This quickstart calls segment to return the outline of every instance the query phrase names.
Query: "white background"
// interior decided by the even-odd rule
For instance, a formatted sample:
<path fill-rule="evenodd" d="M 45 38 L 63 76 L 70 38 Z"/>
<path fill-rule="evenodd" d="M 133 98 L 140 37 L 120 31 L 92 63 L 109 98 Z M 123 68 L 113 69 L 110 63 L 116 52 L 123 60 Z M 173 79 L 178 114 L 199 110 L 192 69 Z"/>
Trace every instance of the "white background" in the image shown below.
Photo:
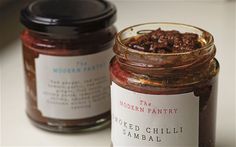
<path fill-rule="evenodd" d="M 215 42 L 217 49 L 217 53 L 216 57 L 219 61 L 221 66 L 219 81 L 217 118 L 216 147 L 236 147 L 235 139 L 236 125 L 235 99 L 236 81 L 235 45 L 236 39 L 235 34 L 236 26 L 236 21 L 235 2 L 221 2 L 221 0 L 213 1 L 214 0 L 193 2 L 193 0 L 188 1 L 175 2 L 165 1 L 159 2 L 152 0 L 148 1 L 134 0 L 114 0 L 118 10 L 118 17 L 116 25 L 119 30 L 128 26 L 145 22 L 161 21 L 178 22 L 185 23 L 197 26 L 207 30 L 213 34 L 215 38 Z M 110 128 L 99 131 L 79 134 L 58 134 L 46 132 L 38 129 L 31 125 L 24 112 L 25 108 L 24 81 L 21 45 L 18 37 L 20 30 L 18 20 L 19 6 L 14 6 L 12 9 L 0 14 L 0 41 L 1 85 L 1 145 L 4 146 L 87 146 L 95 146 L 110 147 Z"/>

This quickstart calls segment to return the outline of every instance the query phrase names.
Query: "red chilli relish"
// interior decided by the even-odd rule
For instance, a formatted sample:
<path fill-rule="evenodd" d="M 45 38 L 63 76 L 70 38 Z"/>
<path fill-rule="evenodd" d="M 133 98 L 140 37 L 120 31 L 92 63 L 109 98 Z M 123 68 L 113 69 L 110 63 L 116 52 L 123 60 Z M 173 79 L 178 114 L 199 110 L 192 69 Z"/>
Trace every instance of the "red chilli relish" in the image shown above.
<path fill-rule="evenodd" d="M 38 0 L 31 3 L 21 11 L 21 22 L 26 27 L 21 36 L 23 47 L 24 64 L 26 88 L 27 114 L 34 125 L 40 128 L 51 131 L 60 132 L 74 132 L 100 128 L 110 123 L 110 91 L 109 62 L 113 54 L 112 50 L 116 29 L 113 25 L 116 18 L 116 9 L 114 5 L 104 0 L 97 1 L 91 0 Z"/>

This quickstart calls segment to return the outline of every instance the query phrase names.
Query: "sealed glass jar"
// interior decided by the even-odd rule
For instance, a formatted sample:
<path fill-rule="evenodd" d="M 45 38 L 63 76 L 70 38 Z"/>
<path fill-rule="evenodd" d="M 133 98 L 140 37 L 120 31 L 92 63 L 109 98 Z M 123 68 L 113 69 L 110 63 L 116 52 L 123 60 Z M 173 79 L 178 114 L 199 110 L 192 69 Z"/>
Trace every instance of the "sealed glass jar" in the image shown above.
<path fill-rule="evenodd" d="M 113 54 L 112 49 L 116 29 L 113 24 L 116 18 L 116 9 L 114 5 L 109 2 L 101 0 L 100 1 L 88 0 L 68 0 L 64 1 L 56 0 L 38 0 L 31 3 L 21 11 L 21 22 L 26 27 L 21 36 L 23 47 L 23 52 L 25 75 L 27 106 L 27 114 L 32 121 L 36 126 L 50 131 L 63 132 L 72 132 L 100 128 L 110 123 L 110 93 L 109 62 Z"/>
<path fill-rule="evenodd" d="M 215 139 L 216 112 L 217 94 L 217 77 L 219 70 L 219 62 L 214 58 L 216 51 L 212 35 L 206 31 L 196 27 L 182 24 L 170 23 L 148 23 L 129 27 L 118 33 L 113 50 L 116 54 L 110 64 L 110 72 L 112 80 L 111 88 L 112 110 L 112 141 L 113 147 L 128 146 L 183 147 L 214 147 Z M 174 33 L 177 31 L 187 34 L 194 33 L 199 36 L 198 40 L 202 47 L 195 50 L 180 52 L 163 53 L 147 52 L 128 47 L 126 43 L 132 38 L 138 38 L 141 34 L 145 34 L 158 28 Z M 140 43 L 145 45 L 145 41 Z"/>

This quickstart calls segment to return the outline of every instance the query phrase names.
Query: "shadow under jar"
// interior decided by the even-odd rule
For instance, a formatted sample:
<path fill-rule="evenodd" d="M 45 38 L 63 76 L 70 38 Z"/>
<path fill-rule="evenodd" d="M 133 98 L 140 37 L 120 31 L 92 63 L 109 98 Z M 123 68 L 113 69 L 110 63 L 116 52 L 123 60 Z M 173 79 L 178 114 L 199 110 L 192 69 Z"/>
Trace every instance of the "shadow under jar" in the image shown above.
<path fill-rule="evenodd" d="M 114 147 L 121 146 L 158 146 L 181 147 L 214 147 L 215 141 L 216 110 L 217 96 L 217 77 L 219 70 L 219 62 L 214 58 L 216 51 L 213 38 L 211 34 L 199 28 L 183 24 L 169 23 L 149 23 L 129 27 L 118 33 L 113 51 L 117 54 L 112 60 L 110 64 L 110 72 L 112 80 L 111 90 L 112 108 L 112 143 Z M 193 33 L 198 34 L 198 41 L 202 44 L 201 48 L 194 50 L 184 52 L 168 53 L 155 53 L 140 51 L 127 47 L 127 41 L 134 37 L 138 38 L 141 33 L 150 32 L 159 28 L 166 31 L 176 30 L 182 33 Z"/>
<path fill-rule="evenodd" d="M 27 106 L 27 114 L 34 124 L 38 127 L 46 130 L 58 132 L 71 132 L 84 131 L 101 128 L 109 124 L 110 120 L 110 93 L 109 62 L 113 55 L 112 48 L 114 41 L 114 37 L 116 33 L 116 29 L 113 25 L 116 18 L 116 10 L 114 5 L 106 1 L 82 0 L 68 0 L 64 1 L 52 0 L 41 0 L 33 2 L 21 11 L 21 21 L 26 27 L 21 36 L 23 47 L 23 52 L 25 75 Z"/>

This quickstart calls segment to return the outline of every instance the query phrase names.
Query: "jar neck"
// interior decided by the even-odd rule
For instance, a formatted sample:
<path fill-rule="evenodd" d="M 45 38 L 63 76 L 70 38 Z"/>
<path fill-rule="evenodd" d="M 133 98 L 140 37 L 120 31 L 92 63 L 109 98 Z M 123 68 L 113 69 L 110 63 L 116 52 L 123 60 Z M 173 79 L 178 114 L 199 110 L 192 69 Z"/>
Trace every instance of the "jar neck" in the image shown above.
<path fill-rule="evenodd" d="M 112 25 L 112 26 L 98 30 L 94 31 L 87 32 L 81 33 L 75 32 L 77 31 L 71 32 L 66 32 L 66 31 L 62 33 L 60 32 L 54 31 L 56 32 L 40 32 L 33 30 L 25 28 L 27 29 L 25 29 L 28 33 L 31 36 L 38 39 L 50 40 L 54 40 L 57 41 L 57 40 L 61 41 L 72 40 L 76 40 L 80 42 L 84 42 L 90 40 L 88 41 L 93 41 L 101 39 L 102 38 L 98 38 L 102 36 L 103 36 L 104 40 L 111 40 L 111 36 L 113 39 L 116 33 L 116 29 L 115 26 Z"/>
<path fill-rule="evenodd" d="M 77 49 L 82 49 L 86 52 L 97 51 L 103 50 L 109 48 L 113 45 L 116 32 L 116 28 L 113 26 L 111 26 L 95 32 L 91 32 L 83 33 L 79 34 L 75 37 L 70 38 L 69 36 L 59 37 L 54 37 L 58 35 L 57 34 L 45 33 L 41 32 L 37 32 L 33 30 L 25 29 L 26 30 L 22 33 L 21 38 L 25 45 L 33 47 L 39 49 L 43 48 L 52 49 L 68 49 L 72 50 Z"/>
<path fill-rule="evenodd" d="M 158 68 L 154 67 L 136 66 L 135 66 L 124 60 L 119 58 L 117 58 L 117 62 L 119 63 L 121 69 L 130 72 L 134 74 L 147 75 L 150 77 L 169 77 L 174 75 L 175 76 L 182 76 L 199 72 L 205 72 L 205 70 L 209 68 L 210 65 L 213 60 L 213 58 L 209 60 L 205 60 L 205 61 L 190 65 L 183 66 L 179 67 Z"/>
<path fill-rule="evenodd" d="M 208 68 L 210 63 L 211 63 L 214 58 L 216 51 L 216 49 L 214 45 L 208 46 L 207 48 L 186 53 L 187 54 L 176 54 L 170 55 L 172 54 L 166 55 L 165 54 L 161 55 L 160 54 L 149 56 L 144 51 L 143 54 L 136 55 L 127 51 L 125 53 L 125 50 L 119 47 L 117 47 L 117 43 L 114 47 L 114 50 L 116 54 L 117 61 L 122 69 L 138 74 L 149 75 L 153 77 L 171 76 L 174 75 L 182 75 L 190 73 L 198 72 L 199 71 L 203 71 Z"/>

